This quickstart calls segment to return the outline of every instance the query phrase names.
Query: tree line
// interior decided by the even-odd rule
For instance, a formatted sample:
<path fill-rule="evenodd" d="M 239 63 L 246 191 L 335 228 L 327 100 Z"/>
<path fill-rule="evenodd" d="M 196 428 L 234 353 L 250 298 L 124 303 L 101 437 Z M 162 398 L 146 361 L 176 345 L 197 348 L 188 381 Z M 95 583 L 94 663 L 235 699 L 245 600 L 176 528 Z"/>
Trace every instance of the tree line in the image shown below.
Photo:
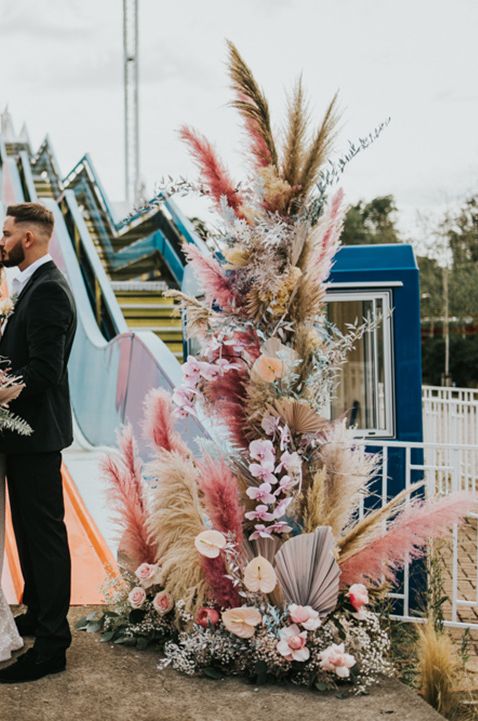
<path fill-rule="evenodd" d="M 462 387 L 478 387 L 478 196 L 467 197 L 456 211 L 445 213 L 442 218 L 429 229 L 429 237 L 425 249 L 416 247 L 417 260 L 420 271 L 420 282 L 422 337 L 423 383 L 435 385 L 452 384 Z M 352 205 L 346 215 L 342 240 L 345 245 L 360 244 L 397 243 L 404 241 L 397 227 L 398 210 L 393 195 L 386 195 Z M 446 369 L 446 355 L 450 361 Z"/>

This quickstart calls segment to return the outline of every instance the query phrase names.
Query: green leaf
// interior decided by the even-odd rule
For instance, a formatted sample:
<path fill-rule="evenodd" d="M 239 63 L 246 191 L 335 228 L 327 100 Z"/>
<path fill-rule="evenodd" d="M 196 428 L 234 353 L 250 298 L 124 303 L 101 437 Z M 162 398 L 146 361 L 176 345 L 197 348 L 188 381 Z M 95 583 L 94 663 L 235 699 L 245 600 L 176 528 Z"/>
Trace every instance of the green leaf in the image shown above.
<path fill-rule="evenodd" d="M 223 672 L 219 669 L 215 667 L 209 666 L 211 667 L 205 667 L 203 670 L 203 674 L 207 677 L 215 680 L 219 680 L 223 678 L 224 676 Z"/>
<path fill-rule="evenodd" d="M 82 617 L 82 618 L 78 620 L 75 624 L 75 628 L 78 630 L 86 630 L 86 629 L 88 625 L 88 621 L 86 617 Z"/>
<path fill-rule="evenodd" d="M 86 620 L 90 622 L 96 621 L 100 621 L 103 617 L 103 613 L 96 611 L 91 613 L 86 616 Z"/>
<path fill-rule="evenodd" d="M 147 648 L 148 647 L 150 642 L 149 638 L 142 636 L 137 639 L 136 646 L 139 650 L 143 650 Z"/>
<path fill-rule="evenodd" d="M 130 612 L 129 617 L 129 619 L 130 623 L 135 624 L 141 623 L 146 615 L 146 611 L 142 609 L 134 609 Z"/>
<path fill-rule="evenodd" d="M 115 630 L 111 630 L 106 632 L 105 631 L 102 635 L 101 640 L 103 642 L 107 642 L 111 641 L 114 637 L 116 633 L 116 631 Z"/>
<path fill-rule="evenodd" d="M 324 682 L 322 681 L 316 681 L 315 683 L 315 687 L 317 691 L 321 692 L 325 692 L 329 690 L 330 690 L 330 686 Z"/>
<path fill-rule="evenodd" d="M 103 625 L 101 621 L 98 621 L 94 622 L 89 622 L 85 630 L 89 633 L 94 633 L 99 632 L 102 628 Z"/>
<path fill-rule="evenodd" d="M 254 670 L 255 670 L 255 675 L 256 677 L 255 682 L 259 685 L 266 684 L 268 677 L 268 668 L 266 663 L 262 660 L 256 662 Z"/>
<path fill-rule="evenodd" d="M 126 637 L 120 637 L 114 640 L 114 644 L 120 645 L 131 646 L 136 646 L 136 638 Z"/>

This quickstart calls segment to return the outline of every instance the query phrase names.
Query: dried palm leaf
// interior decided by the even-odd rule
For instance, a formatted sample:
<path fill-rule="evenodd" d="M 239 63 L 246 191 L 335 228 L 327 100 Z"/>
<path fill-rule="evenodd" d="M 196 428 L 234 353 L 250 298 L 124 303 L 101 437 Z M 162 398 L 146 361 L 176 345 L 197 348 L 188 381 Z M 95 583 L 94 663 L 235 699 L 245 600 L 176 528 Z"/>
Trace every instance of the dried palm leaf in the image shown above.
<path fill-rule="evenodd" d="M 305 105 L 304 96 L 301 78 L 299 78 L 294 89 L 292 97 L 289 102 L 288 115 L 288 126 L 283 156 L 282 169 L 282 176 L 292 187 L 297 184 L 299 175 L 301 168 L 304 155 L 304 140 L 307 127 L 307 115 Z"/>
<path fill-rule="evenodd" d="M 342 564 L 349 558 L 359 552 L 363 547 L 367 546 L 370 542 L 383 533 L 383 523 L 401 511 L 403 507 L 403 502 L 416 491 L 424 486 L 424 482 L 420 481 L 405 489 L 381 507 L 367 514 L 346 533 L 338 542 L 338 547 L 340 551 L 340 560 Z"/>
<path fill-rule="evenodd" d="M 321 166 L 325 161 L 331 149 L 335 134 L 338 118 L 336 111 L 337 99 L 337 93 L 333 98 L 327 109 L 322 123 L 318 129 L 305 156 L 302 170 L 298 179 L 298 183 L 301 187 L 300 194 L 301 199 L 305 198 L 316 180 L 317 173 Z"/>
<path fill-rule="evenodd" d="M 276 572 L 285 597 L 287 602 L 305 606 L 309 605 L 323 617 L 333 611 L 336 606 L 339 589 L 340 570 L 334 556 L 335 542 L 329 527 L 317 528 L 314 533 L 306 533 L 293 537 L 285 542 L 275 556 Z"/>
<path fill-rule="evenodd" d="M 163 451 L 148 466 L 148 474 L 157 480 L 156 486 L 152 492 L 151 507 L 148 525 L 150 535 L 156 544 L 157 561 L 161 564 L 165 588 L 175 600 L 183 600 L 187 611 L 192 613 L 205 603 L 208 590 L 201 564 L 201 560 L 195 549 L 194 540 L 199 533 L 205 530 L 203 522 L 203 511 L 199 501 L 196 480 L 197 472 L 191 460 L 183 457 L 176 453 Z"/>
<path fill-rule="evenodd" d="M 305 223 L 300 223 L 295 231 L 289 247 L 289 260 L 292 266 L 299 266 L 299 260 L 303 252 L 310 230 L 309 226 Z"/>
<path fill-rule="evenodd" d="M 330 422 L 313 411 L 308 404 L 292 398 L 279 398 L 274 403 L 275 414 L 279 414 L 291 431 L 300 434 L 319 433 L 330 427 Z"/>
<path fill-rule="evenodd" d="M 256 163 L 260 167 L 271 165 L 277 169 L 278 162 L 277 153 L 271 129 L 269 106 L 251 71 L 242 58 L 234 44 L 228 40 L 229 58 L 229 72 L 237 98 L 232 104 L 240 113 L 244 121 L 252 142 L 252 150 L 255 157 Z"/>

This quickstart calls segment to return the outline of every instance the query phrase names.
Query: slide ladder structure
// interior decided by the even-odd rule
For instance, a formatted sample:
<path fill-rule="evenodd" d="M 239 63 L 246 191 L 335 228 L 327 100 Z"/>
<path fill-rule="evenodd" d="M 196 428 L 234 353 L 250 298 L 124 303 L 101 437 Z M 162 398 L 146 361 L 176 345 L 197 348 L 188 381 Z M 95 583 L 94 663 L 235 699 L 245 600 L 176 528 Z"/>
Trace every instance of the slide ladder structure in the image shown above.
<path fill-rule="evenodd" d="M 78 309 L 78 328 L 69 364 L 70 388 L 76 432 L 74 446 L 65 452 L 63 472 L 67 524 L 73 561 L 73 603 L 99 603 L 102 597 L 100 587 L 105 576 L 114 572 L 117 539 L 114 534 L 105 501 L 99 466 L 101 455 L 115 443 L 115 431 L 124 423 L 131 423 L 143 457 L 147 459 L 151 452 L 142 432 L 143 402 L 148 390 L 159 387 L 171 392 L 181 381 L 182 338 L 180 320 L 174 314 L 173 304 L 162 296 L 165 287 L 181 287 L 184 271 L 183 242 L 193 242 L 204 252 L 208 252 L 190 224 L 169 200 L 157 208 L 117 223 L 89 158 L 85 156 L 69 175 L 62 179 L 48 138 L 36 154 L 32 153 L 29 138 L 25 130 L 16 136 L 9 115 L 2 117 L 0 140 L 0 206 L 27 201 L 44 203 L 55 215 L 55 228 L 50 250 L 56 263 L 69 280 Z M 8 520 L 3 584 L 10 602 L 18 600 L 22 582 L 10 521 Z M 179 422 L 178 430 L 194 453 L 196 437 L 208 437 L 207 429 L 194 417 Z"/>

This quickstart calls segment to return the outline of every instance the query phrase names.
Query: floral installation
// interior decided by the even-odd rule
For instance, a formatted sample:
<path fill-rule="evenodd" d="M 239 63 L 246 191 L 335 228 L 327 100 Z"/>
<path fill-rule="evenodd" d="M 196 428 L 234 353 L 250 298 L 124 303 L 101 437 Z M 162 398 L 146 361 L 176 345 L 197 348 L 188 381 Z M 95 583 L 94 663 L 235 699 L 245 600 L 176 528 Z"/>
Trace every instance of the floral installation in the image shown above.
<path fill-rule="evenodd" d="M 119 434 L 119 454 L 107 457 L 103 466 L 122 533 L 119 554 L 121 575 L 110 583 L 110 610 L 83 621 L 81 627 L 102 632 L 105 640 L 142 646 L 155 642 L 162 652 L 160 667 L 170 666 L 186 674 L 201 673 L 215 678 L 230 674 L 292 682 L 323 690 L 345 685 L 359 693 L 392 669 L 389 659 L 390 640 L 380 612 L 383 598 L 403 564 L 426 553 L 428 539 L 442 536 L 469 511 L 474 498 L 461 492 L 422 501 L 417 483 L 361 517 L 357 511 L 361 500 L 372 494 L 379 459 L 366 453 L 344 418 L 326 419 L 320 411 L 334 392 L 339 371 L 353 345 L 371 326 L 357 323 L 345 335 L 327 321 L 325 287 L 339 243 L 344 212 L 342 190 L 328 197 L 328 180 L 341 174 L 334 165 L 325 173 L 337 123 L 336 98 L 332 100 L 319 127 L 310 135 L 305 97 L 299 81 L 290 99 L 286 132 L 282 148 L 275 142 L 266 98 L 236 48 L 229 43 L 229 65 L 235 105 L 242 119 L 248 144 L 249 179 L 239 185 L 231 179 L 209 141 L 187 126 L 181 132 L 201 170 L 200 190 L 214 202 L 222 225 L 212 240 L 216 252 L 206 255 L 192 245 L 184 250 L 202 288 L 200 299 L 172 291 L 184 308 L 188 336 L 200 342 L 200 353 L 183 364 L 183 382 L 171 396 L 161 390 L 151 391 L 145 402 L 145 431 L 154 452 L 144 471 L 129 427 Z M 194 456 L 175 428 L 182 418 L 196 414 L 206 420 L 210 439 L 201 439 L 199 456 Z"/>

